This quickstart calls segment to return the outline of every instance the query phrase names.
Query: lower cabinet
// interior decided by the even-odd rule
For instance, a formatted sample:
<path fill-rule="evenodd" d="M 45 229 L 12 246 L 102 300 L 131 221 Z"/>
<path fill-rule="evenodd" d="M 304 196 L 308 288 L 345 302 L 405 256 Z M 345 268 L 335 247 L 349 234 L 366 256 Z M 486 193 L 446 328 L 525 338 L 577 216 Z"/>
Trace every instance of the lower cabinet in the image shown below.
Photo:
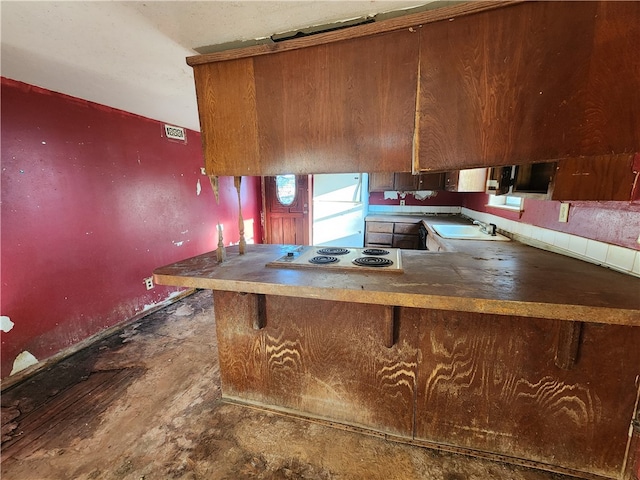
<path fill-rule="evenodd" d="M 640 327 L 570 322 L 546 319 L 379 305 L 221 291 L 214 291 L 214 305 L 223 398 L 387 434 L 389 439 L 423 445 L 444 445 L 467 453 L 479 452 L 490 458 L 544 468 L 557 468 L 566 473 L 617 478 L 624 467 L 630 423 L 636 414 L 640 363 Z M 569 348 L 574 354 L 569 362 L 559 360 Z M 578 335 L 565 336 L 567 326 Z"/>
<path fill-rule="evenodd" d="M 419 223 L 399 222 L 367 221 L 365 233 L 365 246 L 372 247 L 376 246 L 383 247 L 410 249 L 418 249 L 420 240 L 419 237 Z"/>

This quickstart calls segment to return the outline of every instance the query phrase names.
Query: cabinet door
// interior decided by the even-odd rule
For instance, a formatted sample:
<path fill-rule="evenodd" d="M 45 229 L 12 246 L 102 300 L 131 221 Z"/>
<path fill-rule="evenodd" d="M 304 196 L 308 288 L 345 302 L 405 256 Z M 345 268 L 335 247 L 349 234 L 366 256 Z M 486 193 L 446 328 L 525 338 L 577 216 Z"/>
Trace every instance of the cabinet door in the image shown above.
<path fill-rule="evenodd" d="M 632 200 L 631 196 L 636 175 L 633 170 L 633 155 L 615 155 L 587 159 L 579 158 L 562 159 L 558 162 L 558 166 L 555 176 L 552 200 L 562 200 L 627 201 Z"/>
<path fill-rule="evenodd" d="M 410 235 L 394 234 L 393 239 L 392 248 L 411 249 L 418 249 L 419 241 L 419 237 L 416 235 Z"/>
<path fill-rule="evenodd" d="M 416 191 L 418 184 L 418 176 L 403 172 L 399 172 L 394 174 L 394 190 L 399 191 Z"/>
<path fill-rule="evenodd" d="M 445 173 L 430 173 L 428 174 L 420 174 L 418 177 L 418 184 L 417 186 L 418 190 L 429 190 L 433 191 L 440 190 L 444 189 L 444 185 Z"/>
<path fill-rule="evenodd" d="M 262 174 L 385 171 L 400 171 L 410 169 L 413 144 L 419 39 L 418 33 L 405 30 L 347 40 L 255 57 L 254 62 Z"/>
<path fill-rule="evenodd" d="M 394 224 L 394 233 L 396 234 L 417 235 L 419 228 L 419 223 L 398 223 L 400 222 Z"/>
<path fill-rule="evenodd" d="M 366 223 L 366 232 L 371 233 L 393 233 L 394 229 L 394 224 L 391 222 L 380 222 L 370 221 Z"/>
<path fill-rule="evenodd" d="M 206 173 L 212 175 L 246 175 L 253 176 L 262 174 L 258 141 L 253 61 L 252 57 L 242 59 L 198 65 L 194 66 L 194 76 L 201 129 L 201 133 Z"/>
<path fill-rule="evenodd" d="M 368 246 L 372 246 L 376 245 L 381 246 L 392 246 L 393 242 L 393 234 L 389 233 L 366 232 L 366 237 L 365 244 Z"/>
<path fill-rule="evenodd" d="M 369 192 L 374 192 L 389 191 L 394 190 L 394 175 L 392 172 L 384 173 L 369 173 Z"/>
<path fill-rule="evenodd" d="M 420 170 L 516 164 L 581 155 L 593 155 L 637 149 L 640 133 L 636 112 L 640 109 L 640 58 L 637 54 L 639 2 L 527 2 L 456 19 L 455 22 L 436 22 L 421 29 L 419 120 L 419 166 Z"/>

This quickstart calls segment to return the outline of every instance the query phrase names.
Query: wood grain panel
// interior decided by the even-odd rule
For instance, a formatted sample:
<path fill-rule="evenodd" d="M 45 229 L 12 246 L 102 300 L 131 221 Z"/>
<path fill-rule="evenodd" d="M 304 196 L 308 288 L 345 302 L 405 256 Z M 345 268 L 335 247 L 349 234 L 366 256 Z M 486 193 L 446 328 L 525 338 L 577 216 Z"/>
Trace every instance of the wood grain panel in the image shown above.
<path fill-rule="evenodd" d="M 622 467 L 636 394 L 635 380 L 640 371 L 640 352 L 635 346 L 640 340 L 640 328 L 587 324 L 583 326 L 579 357 L 570 370 L 563 370 L 555 366 L 556 337 L 553 320 L 527 319 L 526 323 L 515 317 L 421 310 L 412 313 L 420 317 L 420 349 L 422 361 L 419 366 L 416 423 L 416 438 L 492 452 L 569 468 L 593 474 L 617 477 Z"/>
<path fill-rule="evenodd" d="M 260 401 L 264 400 L 265 381 L 266 375 L 264 333 L 268 319 L 259 331 L 254 329 L 251 320 L 259 316 L 261 306 L 253 294 L 219 291 L 213 291 L 214 308 L 222 390 L 226 396 L 235 397 L 241 397 L 247 400 Z M 267 296 L 262 307 L 267 310 L 269 297 Z M 264 315 L 267 320 L 269 315 Z"/>
<path fill-rule="evenodd" d="M 511 164 L 558 158 L 577 151 L 585 131 L 575 129 L 582 119 L 583 101 L 577 93 L 583 91 L 589 72 L 597 4 L 593 2 L 531 2 L 444 22 L 431 24 L 421 30 L 420 62 L 421 66 L 420 92 L 419 161 L 421 170 L 441 170 Z"/>
<path fill-rule="evenodd" d="M 407 437 L 412 437 L 417 350 L 415 346 L 416 326 L 407 321 L 396 319 L 398 333 L 393 346 L 389 347 L 388 307 L 355 305 L 349 303 L 267 296 L 266 309 L 267 322 L 264 329 L 256 332 L 242 316 L 251 313 L 247 295 L 213 291 L 218 336 L 223 395 L 229 397 L 282 409 L 288 409 L 308 415 L 388 432 Z"/>
<path fill-rule="evenodd" d="M 200 65 L 194 68 L 194 74 L 206 170 L 209 175 L 232 175 L 243 176 L 260 175 L 261 171 L 259 154 L 253 62 L 251 58 Z"/>
<path fill-rule="evenodd" d="M 254 58 L 260 147 L 263 164 L 262 174 L 299 173 L 400 171 L 410 169 L 417 79 L 418 45 L 419 39 L 417 33 L 406 30 L 258 57 Z"/>
<path fill-rule="evenodd" d="M 587 158 L 570 158 L 559 160 L 554 180 L 553 200 L 597 200 L 630 201 L 635 178 L 633 170 L 633 155 L 629 154 L 610 155 Z"/>
<path fill-rule="evenodd" d="M 595 155 L 626 152 L 631 153 L 640 151 L 640 60 L 640 2 L 618 2 L 602 1 L 597 3 L 596 19 L 592 53 L 590 59 L 587 85 L 579 92 L 584 103 L 583 114 L 577 127 L 579 150 L 582 154 Z"/>

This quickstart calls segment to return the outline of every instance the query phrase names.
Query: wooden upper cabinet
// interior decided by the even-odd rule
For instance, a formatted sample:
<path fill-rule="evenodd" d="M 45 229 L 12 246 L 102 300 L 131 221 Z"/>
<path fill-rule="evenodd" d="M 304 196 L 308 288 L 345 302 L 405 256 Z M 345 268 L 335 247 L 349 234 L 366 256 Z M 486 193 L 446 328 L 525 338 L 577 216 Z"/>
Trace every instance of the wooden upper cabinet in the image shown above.
<path fill-rule="evenodd" d="M 271 45 L 256 46 L 239 53 L 227 52 L 190 58 L 188 63 L 193 66 L 207 173 L 217 175 L 259 175 L 367 172 L 443 172 L 474 168 L 551 162 L 571 158 L 640 153 L 640 56 L 637 52 L 640 35 L 640 2 L 579 2 L 537 1 L 500 4 L 478 1 L 384 21 Z"/>
<path fill-rule="evenodd" d="M 636 160 L 639 164 L 634 167 L 634 155 L 626 154 L 619 155 L 608 155 L 590 158 L 572 158 L 560 160 L 555 174 L 552 200 L 569 201 L 591 200 L 600 201 L 605 200 L 612 201 L 633 201 L 633 191 L 637 175 L 635 171 L 640 170 L 640 160 Z"/>
<path fill-rule="evenodd" d="M 243 58 L 224 62 L 208 63 L 194 66 L 194 76 L 201 128 L 202 142 L 205 161 L 205 169 L 208 174 L 221 175 L 253 176 L 262 174 L 258 137 L 253 58 Z"/>
<path fill-rule="evenodd" d="M 256 57 L 254 63 L 260 154 L 262 161 L 262 174 L 385 171 L 401 171 L 410 169 L 417 88 L 417 70 L 419 43 L 418 33 L 405 30 L 353 39 Z"/>
<path fill-rule="evenodd" d="M 419 105 L 419 144 L 418 169 L 424 171 L 518 164 L 569 157 L 598 155 L 615 152 L 634 152 L 640 148 L 640 127 L 637 113 L 640 109 L 640 57 L 637 53 L 637 40 L 640 36 L 640 2 L 527 2 L 424 26 L 421 30 Z"/>

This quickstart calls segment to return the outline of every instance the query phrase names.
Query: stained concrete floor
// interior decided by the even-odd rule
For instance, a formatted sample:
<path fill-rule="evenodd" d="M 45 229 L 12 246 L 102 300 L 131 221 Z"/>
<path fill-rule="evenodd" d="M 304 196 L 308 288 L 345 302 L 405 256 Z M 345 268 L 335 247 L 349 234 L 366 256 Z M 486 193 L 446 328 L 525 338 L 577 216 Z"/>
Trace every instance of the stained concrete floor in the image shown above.
<path fill-rule="evenodd" d="M 3 413 L 10 411 L 19 416 L 3 426 L 2 480 L 117 479 L 145 480 L 158 479 L 222 479 L 401 480 L 410 479 L 455 480 L 495 479 L 534 480 L 569 479 L 560 475 L 469 457 L 390 442 L 379 438 L 224 402 L 221 398 L 211 291 L 198 292 L 149 316 L 3 393 L 2 400 Z"/>

